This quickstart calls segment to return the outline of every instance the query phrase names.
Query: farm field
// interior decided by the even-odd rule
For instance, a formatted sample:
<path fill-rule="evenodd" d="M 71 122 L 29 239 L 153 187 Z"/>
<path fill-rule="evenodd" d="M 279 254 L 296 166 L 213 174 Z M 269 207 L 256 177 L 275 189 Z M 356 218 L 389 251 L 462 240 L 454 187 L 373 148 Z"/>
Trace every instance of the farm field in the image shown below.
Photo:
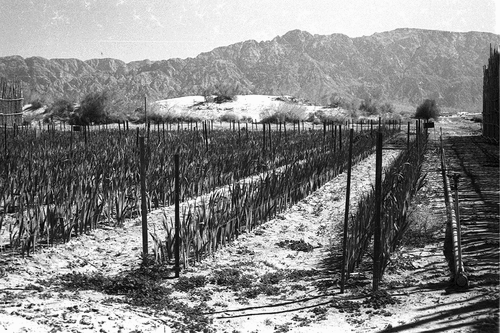
<path fill-rule="evenodd" d="M 447 290 L 447 265 L 442 254 L 442 242 L 445 220 L 440 192 L 442 188 L 436 154 L 437 132 L 430 133 L 430 147 L 426 155 L 424 169 L 428 174 L 426 183 L 415 199 L 412 211 L 416 222 L 403 246 L 394 254 L 382 281 L 380 294 L 371 294 L 371 262 L 365 259 L 347 282 L 345 294 L 339 294 L 338 246 L 342 241 L 339 236 L 344 215 L 346 174 L 340 173 L 308 195 L 254 229 L 242 231 L 238 238 L 182 271 L 180 279 L 172 279 L 172 270 L 154 266 L 140 270 L 141 234 L 140 217 L 124 218 L 118 227 L 104 224 L 63 244 L 39 247 L 32 256 L 24 257 L 2 252 L 0 328 L 8 332 L 141 332 L 195 331 L 240 332 L 302 332 L 457 331 L 498 332 L 498 237 L 498 176 L 498 147 L 480 143 L 477 124 L 457 119 L 444 119 L 437 126 L 442 126 L 451 166 L 459 173 L 472 159 L 481 164 L 463 173 L 474 183 L 463 182 L 463 192 L 473 194 L 486 187 L 489 195 L 476 197 L 473 202 L 482 200 L 488 209 L 487 216 L 474 209 L 474 204 L 466 203 L 464 242 L 468 244 L 470 252 L 464 252 L 465 265 L 470 275 L 471 288 L 458 294 Z M 358 200 L 372 188 L 375 171 L 375 157 L 372 153 L 354 164 L 352 172 L 351 206 L 354 211 Z M 173 207 L 155 209 L 153 204 L 147 219 L 151 230 L 161 227 L 166 217 L 172 216 Z M 268 162 L 269 167 L 288 165 L 290 161 L 307 159 L 307 150 L 318 152 L 316 147 L 295 150 L 303 155 L 282 157 L 285 162 Z M 479 157 L 466 155 L 467 143 L 480 146 L 485 159 L 483 163 Z M 383 150 L 383 163 L 387 168 L 400 152 L 396 149 Z M 474 235 L 475 221 L 479 216 L 482 235 Z M 486 235 L 491 240 L 479 246 L 473 242 Z M 485 165 L 490 169 L 476 177 L 470 176 Z M 241 178 L 264 171 L 268 167 L 236 177 Z M 323 134 L 320 129 L 318 138 L 306 142 L 319 142 Z M 186 197 L 195 197 L 207 191 L 199 191 Z"/>

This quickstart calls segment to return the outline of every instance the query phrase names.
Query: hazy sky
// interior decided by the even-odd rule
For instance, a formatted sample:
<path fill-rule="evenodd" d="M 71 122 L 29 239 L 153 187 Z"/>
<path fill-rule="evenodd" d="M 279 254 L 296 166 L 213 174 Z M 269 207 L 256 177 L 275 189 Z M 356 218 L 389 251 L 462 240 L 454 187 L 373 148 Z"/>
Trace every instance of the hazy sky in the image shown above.
<path fill-rule="evenodd" d="M 270 40 L 291 30 L 296 29 L 324 35 L 339 33 L 354 37 L 406 27 L 464 32 L 469 31 L 480 31 L 500 34 L 500 5 L 497 0 L 293 0 L 81 0 L 0 0 L 0 55 L 41 56 L 47 58 L 77 58 L 83 60 L 94 58 L 114 58 L 126 61 L 149 59 L 154 60 L 192 57 L 215 48 L 251 39 L 259 41 Z"/>

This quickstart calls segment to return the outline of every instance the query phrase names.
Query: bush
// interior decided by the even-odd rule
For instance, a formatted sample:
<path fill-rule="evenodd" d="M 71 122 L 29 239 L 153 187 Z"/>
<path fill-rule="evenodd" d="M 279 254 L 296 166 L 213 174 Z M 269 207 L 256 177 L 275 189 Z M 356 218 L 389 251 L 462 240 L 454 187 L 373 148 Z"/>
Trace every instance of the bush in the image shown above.
<path fill-rule="evenodd" d="M 226 112 L 226 113 L 220 116 L 219 119 L 220 121 L 227 122 L 236 122 L 240 121 L 240 117 L 236 114 L 233 112 Z"/>
<path fill-rule="evenodd" d="M 306 116 L 306 108 L 300 105 L 284 103 L 279 105 L 276 109 L 272 110 L 267 109 L 260 113 L 261 123 L 268 123 L 291 122 L 296 122 L 304 120 Z"/>
<path fill-rule="evenodd" d="M 186 112 L 179 112 L 175 111 L 173 107 L 156 103 L 151 103 L 148 109 L 147 116 L 147 121 L 153 123 L 166 123 L 189 122 L 198 122 L 203 120 L 199 116 L 194 113 Z M 135 110 L 132 114 L 128 116 L 128 120 L 134 123 L 144 123 L 145 121 L 144 109 L 141 107 Z"/>
<path fill-rule="evenodd" d="M 47 109 L 46 113 L 57 119 L 61 119 L 64 120 L 69 119 L 74 111 L 74 108 L 73 103 L 63 99 L 60 99 L 55 102 Z"/>
<path fill-rule="evenodd" d="M 372 101 L 372 99 L 370 98 L 366 98 L 365 100 L 361 102 L 361 106 L 360 104 L 359 110 L 366 112 L 366 114 L 371 115 L 378 115 L 379 111 L 379 109 L 376 102 Z"/>
<path fill-rule="evenodd" d="M 395 110 L 394 106 L 390 103 L 387 102 L 382 105 L 381 105 L 379 109 L 380 109 L 380 113 L 385 114 L 391 114 L 395 112 Z"/>
<path fill-rule="evenodd" d="M 474 115 L 471 119 L 471 121 L 478 123 L 482 123 L 483 121 L 483 116 L 481 115 Z"/>
<path fill-rule="evenodd" d="M 331 112 L 326 112 L 323 110 L 319 110 L 312 113 L 310 114 L 309 118 L 311 122 L 317 123 L 317 120 L 322 123 L 327 123 L 342 124 L 346 122 L 346 117 L 341 115 L 336 112 L 335 113 Z"/>
<path fill-rule="evenodd" d="M 36 101 L 31 101 L 27 107 L 24 109 L 27 111 L 32 111 L 37 110 L 43 107 L 43 103 L 39 100 L 34 100 Z"/>
<path fill-rule="evenodd" d="M 236 94 L 237 96 L 240 92 L 240 88 L 238 84 L 222 83 L 218 83 L 220 84 L 216 84 L 214 88 L 215 92 L 214 91 L 215 96 L 214 101 L 215 102 L 219 104 L 229 101 L 231 101 L 235 100 Z"/>
<path fill-rule="evenodd" d="M 94 93 L 90 93 L 84 97 L 85 98 L 81 101 L 80 108 L 73 113 L 70 117 L 70 124 L 79 125 L 88 125 L 92 123 L 105 123 L 109 122 L 109 117 L 107 107 L 108 97 L 105 92 L 100 93 L 96 92 Z"/>
<path fill-rule="evenodd" d="M 436 104 L 435 100 L 431 99 L 426 99 L 422 104 L 417 107 L 415 115 L 415 118 L 419 119 L 423 119 L 427 120 L 432 119 L 436 120 L 438 119 L 440 114 L 440 110 Z"/>

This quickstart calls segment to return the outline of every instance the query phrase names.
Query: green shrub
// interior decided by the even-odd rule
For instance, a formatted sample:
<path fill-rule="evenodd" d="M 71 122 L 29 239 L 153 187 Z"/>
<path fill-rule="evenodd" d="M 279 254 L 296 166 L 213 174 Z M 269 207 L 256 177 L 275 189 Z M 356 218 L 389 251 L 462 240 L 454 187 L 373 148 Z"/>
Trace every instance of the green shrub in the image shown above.
<path fill-rule="evenodd" d="M 394 106 L 390 103 L 387 102 L 382 105 L 381 105 L 379 109 L 380 109 L 380 113 L 384 114 L 391 113 L 391 114 L 395 112 L 395 110 Z"/>
<path fill-rule="evenodd" d="M 268 123 L 291 122 L 296 122 L 304 120 L 306 117 L 306 108 L 300 105 L 285 103 L 283 103 L 278 105 L 276 109 L 267 109 L 260 113 L 261 123 Z"/>
<path fill-rule="evenodd" d="M 46 113 L 57 119 L 59 119 L 66 120 L 70 118 L 74 111 L 74 108 L 73 103 L 63 99 L 62 99 L 55 101 L 46 111 Z"/>
<path fill-rule="evenodd" d="M 341 124 L 345 123 L 346 119 L 347 118 L 343 116 L 336 113 L 330 112 L 326 112 L 323 110 L 319 110 L 314 112 L 314 114 L 310 114 L 310 115 L 309 119 L 313 119 L 309 121 L 311 121 L 316 123 L 316 120 L 319 120 L 319 122 L 324 123 L 328 123 Z"/>
<path fill-rule="evenodd" d="M 240 121 L 240 117 L 236 114 L 233 112 L 226 112 L 226 113 L 220 116 L 219 119 L 220 121 L 227 122 L 236 122 Z"/>
<path fill-rule="evenodd" d="M 92 123 L 105 123 L 109 122 L 109 119 L 107 107 L 108 97 L 106 92 L 94 92 L 86 95 L 83 99 L 80 104 L 80 108 L 70 115 L 70 124 L 79 125 L 88 125 Z"/>
<path fill-rule="evenodd" d="M 425 119 L 427 120 L 432 119 L 436 120 L 438 119 L 440 114 L 440 110 L 437 105 L 434 99 L 426 99 L 422 104 L 417 107 L 415 115 L 415 118 L 420 119 Z"/>
<path fill-rule="evenodd" d="M 366 114 L 371 115 L 378 115 L 379 113 L 379 108 L 376 102 L 372 101 L 372 99 L 370 98 L 365 98 L 365 100 L 361 102 L 361 105 L 359 106 L 359 110 L 364 111 Z"/>
<path fill-rule="evenodd" d="M 482 123 L 483 121 L 483 116 L 481 115 L 474 115 L 471 119 L 471 121 L 478 123 Z"/>
<path fill-rule="evenodd" d="M 219 83 L 215 85 L 214 90 L 215 97 L 214 98 L 214 102 L 220 104 L 226 102 L 235 100 L 236 96 L 240 93 L 240 87 L 238 83 L 234 84 L 228 83 L 229 82 L 225 82 L 223 83 Z M 206 99 L 208 102 L 207 98 Z"/>
<path fill-rule="evenodd" d="M 153 123 L 166 123 L 189 122 L 198 122 L 204 120 L 197 115 L 193 112 L 179 112 L 175 111 L 173 107 L 156 103 L 151 103 L 147 111 L 147 121 Z M 132 114 L 127 117 L 129 121 L 139 124 L 145 122 L 145 118 L 144 109 L 141 107 L 135 110 Z"/>
<path fill-rule="evenodd" d="M 34 100 L 36 101 L 32 101 L 29 103 L 29 107 L 28 105 L 25 110 L 27 111 L 31 111 L 39 109 L 43 107 L 43 103 L 39 100 Z"/>
<path fill-rule="evenodd" d="M 180 291 L 187 292 L 193 289 L 198 288 L 204 287 L 206 283 L 206 276 L 202 275 L 195 275 L 197 276 L 185 277 L 180 277 L 178 281 L 174 284 L 174 288 Z"/>

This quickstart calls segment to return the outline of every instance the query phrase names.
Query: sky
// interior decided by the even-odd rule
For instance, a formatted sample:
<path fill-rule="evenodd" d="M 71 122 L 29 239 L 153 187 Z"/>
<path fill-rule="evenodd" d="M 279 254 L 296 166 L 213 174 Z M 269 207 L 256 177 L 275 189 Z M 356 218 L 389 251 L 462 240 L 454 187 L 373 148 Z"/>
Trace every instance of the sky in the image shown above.
<path fill-rule="evenodd" d="M 194 57 L 203 52 L 209 52 L 215 48 L 247 40 L 266 41 L 282 35 L 291 30 L 298 29 L 314 34 L 327 35 L 339 33 L 355 37 L 402 28 L 415 28 L 463 32 L 472 31 L 491 32 L 500 35 L 500 0 L 233 0 L 26 0 L 0 0 L 0 56 L 19 55 L 23 57 L 40 56 L 46 58 L 76 58 L 82 60 L 97 58 L 115 58 L 127 62 L 146 59 L 157 60 Z"/>

